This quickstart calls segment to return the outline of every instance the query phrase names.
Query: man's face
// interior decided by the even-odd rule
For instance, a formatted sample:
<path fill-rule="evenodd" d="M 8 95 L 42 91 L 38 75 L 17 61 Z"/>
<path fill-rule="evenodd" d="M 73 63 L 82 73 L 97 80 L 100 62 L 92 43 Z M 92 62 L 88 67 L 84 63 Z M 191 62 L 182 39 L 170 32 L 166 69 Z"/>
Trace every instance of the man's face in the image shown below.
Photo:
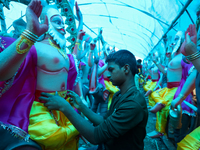
<path fill-rule="evenodd" d="M 108 77 L 110 81 L 111 81 L 113 85 L 118 86 L 122 85 L 124 83 L 126 76 L 125 77 L 124 67 L 120 68 L 119 65 L 115 64 L 117 63 L 112 62 L 108 62 L 108 70 L 109 74 Z"/>
<path fill-rule="evenodd" d="M 64 26 L 64 22 L 61 16 L 59 15 L 54 15 L 56 16 L 52 16 L 51 19 L 51 23 L 52 25 L 60 34 L 65 35 L 66 31 L 65 33 Z"/>

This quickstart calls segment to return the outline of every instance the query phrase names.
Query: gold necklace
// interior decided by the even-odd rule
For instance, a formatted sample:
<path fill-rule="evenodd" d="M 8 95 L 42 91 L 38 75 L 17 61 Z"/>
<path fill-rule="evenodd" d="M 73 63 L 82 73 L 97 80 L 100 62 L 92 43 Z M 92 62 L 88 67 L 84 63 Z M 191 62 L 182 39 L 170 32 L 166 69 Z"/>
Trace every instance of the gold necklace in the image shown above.
<path fill-rule="evenodd" d="M 59 53 L 66 59 L 68 59 L 68 57 L 66 53 L 65 54 L 64 49 L 61 49 L 54 44 L 51 40 L 52 39 L 48 38 L 49 44 L 58 50 Z"/>

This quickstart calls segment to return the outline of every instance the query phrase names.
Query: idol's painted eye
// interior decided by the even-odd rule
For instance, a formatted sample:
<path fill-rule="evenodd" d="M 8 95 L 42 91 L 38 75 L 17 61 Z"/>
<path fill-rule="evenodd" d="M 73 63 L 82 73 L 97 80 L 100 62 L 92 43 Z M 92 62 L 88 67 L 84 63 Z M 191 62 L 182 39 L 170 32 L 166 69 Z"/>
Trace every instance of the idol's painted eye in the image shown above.
<path fill-rule="evenodd" d="M 57 25 L 61 25 L 61 21 L 59 20 L 53 20 L 55 21 L 51 21 L 53 22 L 57 24 Z"/>

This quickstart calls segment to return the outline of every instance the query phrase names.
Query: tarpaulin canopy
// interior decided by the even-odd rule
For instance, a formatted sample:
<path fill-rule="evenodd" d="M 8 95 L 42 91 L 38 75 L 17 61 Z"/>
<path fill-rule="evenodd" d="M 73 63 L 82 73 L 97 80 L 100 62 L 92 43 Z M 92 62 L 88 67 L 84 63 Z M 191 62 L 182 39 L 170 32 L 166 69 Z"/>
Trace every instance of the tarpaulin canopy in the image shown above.
<path fill-rule="evenodd" d="M 78 4 L 83 15 L 84 27 L 83 29 L 92 37 L 94 38 L 97 36 L 99 27 L 102 27 L 103 31 L 103 36 L 106 42 L 118 49 L 126 49 L 132 52 L 136 56 L 140 58 L 145 58 L 158 42 L 162 36 L 167 30 L 172 22 L 180 12 L 188 0 L 77 0 Z M 177 23 L 172 30 L 167 34 L 172 36 L 179 30 L 186 30 L 187 28 L 192 22 L 188 14 L 189 13 L 194 21 L 196 21 L 196 10 L 200 4 L 199 0 L 193 0 L 187 9 L 188 13 L 184 12 L 184 14 L 178 19 Z M 5 12 L 7 26 L 11 25 L 11 22 L 20 17 L 22 9 L 22 14 L 25 14 L 25 5 L 17 3 L 11 2 L 11 8 L 8 12 L 5 7 Z M 162 46 L 162 42 L 160 45 Z"/>

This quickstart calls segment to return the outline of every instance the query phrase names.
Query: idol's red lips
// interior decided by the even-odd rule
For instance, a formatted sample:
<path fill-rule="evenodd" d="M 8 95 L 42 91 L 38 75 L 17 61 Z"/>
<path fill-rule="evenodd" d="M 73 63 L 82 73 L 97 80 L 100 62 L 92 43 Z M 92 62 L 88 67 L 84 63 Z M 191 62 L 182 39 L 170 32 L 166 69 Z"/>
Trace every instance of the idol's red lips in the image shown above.
<path fill-rule="evenodd" d="M 62 27 L 60 30 L 64 32 L 65 32 L 65 31 Z"/>

